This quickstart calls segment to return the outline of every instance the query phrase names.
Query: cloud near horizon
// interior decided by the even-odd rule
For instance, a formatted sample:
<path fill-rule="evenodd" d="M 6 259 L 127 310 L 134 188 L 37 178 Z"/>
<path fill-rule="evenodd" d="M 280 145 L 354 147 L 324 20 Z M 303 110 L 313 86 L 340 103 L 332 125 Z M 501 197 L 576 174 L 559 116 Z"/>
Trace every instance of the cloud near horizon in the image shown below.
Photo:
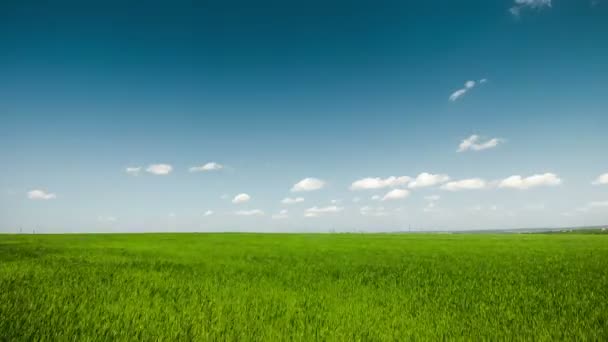
<path fill-rule="evenodd" d="M 407 198 L 410 194 L 411 193 L 407 190 L 403 189 L 393 189 L 383 196 L 382 201 L 394 200 L 398 200 Z"/>
<path fill-rule="evenodd" d="M 147 167 L 146 172 L 156 175 L 167 175 L 171 173 L 173 169 L 172 165 L 166 164 L 152 164 Z"/>
<path fill-rule="evenodd" d="M 237 204 L 248 202 L 251 198 L 248 194 L 244 193 L 240 193 L 233 198 L 232 203 Z"/>
<path fill-rule="evenodd" d="M 321 189 L 325 186 L 325 182 L 322 180 L 316 178 L 308 177 L 310 178 L 305 178 L 293 185 L 291 189 L 292 192 L 304 192 L 317 190 Z"/>
<path fill-rule="evenodd" d="M 423 172 L 418 175 L 414 180 L 409 183 L 408 187 L 411 189 L 427 187 L 435 186 L 450 180 L 449 176 L 445 174 L 434 174 Z"/>
<path fill-rule="evenodd" d="M 608 185 L 608 173 L 604 173 L 599 176 L 598 177 L 595 181 L 592 182 L 593 185 Z"/>
<path fill-rule="evenodd" d="M 224 166 L 218 163 L 214 162 L 209 162 L 205 164 L 204 165 L 191 167 L 189 168 L 189 172 L 193 173 L 196 172 L 201 172 L 216 171 L 220 170 L 224 168 Z"/>
<path fill-rule="evenodd" d="M 56 194 L 52 193 L 48 193 L 43 190 L 37 190 L 32 190 L 27 193 L 27 197 L 32 200 L 49 200 L 56 199 Z"/>
<path fill-rule="evenodd" d="M 555 174 L 551 173 L 546 173 L 542 174 L 538 174 L 523 178 L 522 176 L 518 175 L 514 175 L 506 178 L 502 180 L 498 183 L 498 188 L 509 188 L 522 190 L 526 190 L 534 187 L 545 186 L 557 186 L 562 184 L 562 180 Z"/>
<path fill-rule="evenodd" d="M 262 216 L 264 215 L 264 211 L 257 209 L 254 209 L 250 210 L 243 210 L 237 211 L 236 210 L 235 215 L 240 216 Z"/>
<path fill-rule="evenodd" d="M 441 189 L 454 192 L 456 191 L 469 190 L 476 190 L 485 189 L 487 186 L 487 182 L 480 178 L 469 178 L 471 179 L 466 179 L 455 181 L 449 182 L 443 185 Z"/>
<path fill-rule="evenodd" d="M 304 217 L 317 217 L 323 214 L 332 213 L 336 213 L 341 211 L 345 208 L 341 207 L 338 207 L 334 205 L 335 206 L 319 207 L 315 206 L 307 209 L 306 208 Z"/>
<path fill-rule="evenodd" d="M 383 179 L 379 177 L 374 177 L 376 178 L 369 177 L 357 180 L 352 183 L 350 187 L 351 190 L 363 190 L 380 189 L 390 187 L 395 187 L 405 185 L 411 181 L 411 177 L 405 176 L 396 177 L 391 175 L 390 177 Z"/>

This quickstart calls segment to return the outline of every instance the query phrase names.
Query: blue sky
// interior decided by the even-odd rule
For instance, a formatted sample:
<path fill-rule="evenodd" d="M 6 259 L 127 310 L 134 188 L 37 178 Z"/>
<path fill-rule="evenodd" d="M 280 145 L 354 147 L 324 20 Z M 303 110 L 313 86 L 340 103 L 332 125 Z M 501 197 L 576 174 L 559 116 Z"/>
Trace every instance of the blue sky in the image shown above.
<path fill-rule="evenodd" d="M 412 2 L 408 1 L 211 1 L 207 2 L 63 1 L 3 1 L 0 5 L 0 121 L 0 232 L 32 231 L 49 232 L 236 231 L 375 231 L 533 227 L 608 224 L 608 96 L 608 5 L 605 1 L 529 0 L 479 1 Z"/>

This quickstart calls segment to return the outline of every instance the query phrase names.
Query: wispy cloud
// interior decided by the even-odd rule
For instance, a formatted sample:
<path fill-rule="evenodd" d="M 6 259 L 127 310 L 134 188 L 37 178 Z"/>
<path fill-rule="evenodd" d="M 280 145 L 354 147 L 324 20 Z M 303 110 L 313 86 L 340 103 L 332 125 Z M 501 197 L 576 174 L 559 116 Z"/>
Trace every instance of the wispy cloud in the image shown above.
<path fill-rule="evenodd" d="M 224 168 L 224 166 L 218 163 L 214 162 L 209 162 L 205 164 L 204 165 L 191 167 L 189 169 L 190 172 L 201 172 L 216 171 L 220 170 Z"/>
<path fill-rule="evenodd" d="M 172 172 L 173 168 L 171 165 L 167 164 L 152 164 L 147 167 L 146 172 L 156 175 L 167 175 Z"/>
<path fill-rule="evenodd" d="M 482 141 L 481 137 L 475 134 L 474 134 L 469 137 L 463 140 L 460 144 L 457 152 L 474 151 L 480 151 L 493 148 L 497 146 L 505 140 L 498 138 L 494 138 L 484 141 Z"/>
<path fill-rule="evenodd" d="M 56 199 L 56 194 L 52 193 L 47 193 L 46 191 L 42 190 L 32 190 L 27 193 L 27 197 L 30 199 L 35 200 L 49 200 Z"/>
<path fill-rule="evenodd" d="M 544 8 L 550 8 L 552 5 L 552 0 L 515 0 L 513 6 L 509 10 L 510 13 L 518 18 L 520 15 L 522 10 L 531 9 L 536 10 L 540 10 Z"/>
<path fill-rule="evenodd" d="M 449 100 L 453 102 L 456 101 L 461 98 L 471 90 L 479 84 L 483 84 L 487 82 L 487 78 L 486 80 L 485 78 L 478 81 L 478 82 L 471 80 L 465 82 L 464 87 L 459 89 L 455 91 L 450 95 Z"/>
<path fill-rule="evenodd" d="M 523 177 L 519 175 L 514 175 L 504 179 L 499 182 L 498 187 L 501 188 L 510 188 L 524 190 L 535 187 L 544 186 L 557 186 L 562 184 L 562 180 L 555 174 L 551 173 L 545 173 L 543 174 L 538 174 L 527 177 Z"/>
<path fill-rule="evenodd" d="M 211 210 L 207 210 L 207 212 L 206 210 L 204 214 L 203 212 L 203 216 L 206 217 L 213 215 L 215 213 Z"/>
<path fill-rule="evenodd" d="M 244 193 L 240 193 L 233 198 L 232 203 L 237 204 L 248 202 L 251 198 L 248 194 Z"/>
<path fill-rule="evenodd" d="M 334 206 L 320 207 L 315 206 L 305 210 L 305 217 L 317 217 L 323 214 L 334 213 L 335 213 L 339 212 L 343 210 L 343 207 Z"/>
<path fill-rule="evenodd" d="M 595 181 L 592 182 L 593 185 L 608 185 L 608 173 L 604 173 L 599 176 L 598 177 Z"/>
<path fill-rule="evenodd" d="M 140 167 L 127 167 L 125 170 L 126 173 L 132 176 L 138 176 L 140 173 L 142 168 Z"/>
<path fill-rule="evenodd" d="M 325 182 L 322 180 L 316 178 L 312 178 L 308 177 L 310 178 L 305 178 L 293 185 L 291 189 L 292 192 L 299 192 L 312 191 L 321 189 L 325 186 Z"/>
<path fill-rule="evenodd" d="M 379 177 L 372 178 L 371 177 L 360 179 L 353 182 L 350 187 L 351 190 L 363 190 L 378 189 L 390 187 L 395 187 L 405 185 L 411 181 L 411 177 L 405 176 L 396 177 L 392 176 L 384 179 Z"/>
<path fill-rule="evenodd" d="M 413 189 L 418 188 L 426 187 L 435 186 L 448 181 L 451 178 L 445 174 L 435 174 L 424 172 L 418 175 L 414 180 L 409 183 L 409 188 Z"/>
<path fill-rule="evenodd" d="M 378 207 L 364 206 L 360 208 L 360 214 L 364 216 L 388 216 L 389 214 L 385 209 L 383 206 Z"/>
<path fill-rule="evenodd" d="M 282 200 L 281 201 L 282 204 L 288 204 L 286 205 L 293 204 L 304 202 L 304 198 L 300 197 L 290 198 L 292 197 L 287 197 Z"/>
<path fill-rule="evenodd" d="M 469 178 L 471 179 L 466 179 L 455 181 L 449 182 L 443 185 L 441 189 L 449 191 L 475 190 L 484 189 L 487 187 L 487 182 L 480 178 Z"/>
<path fill-rule="evenodd" d="M 284 209 L 279 212 L 279 213 L 272 215 L 271 219 L 284 219 L 288 218 L 288 211 Z"/>
<path fill-rule="evenodd" d="M 410 194 L 408 190 L 402 189 L 394 189 L 386 193 L 382 199 L 383 201 L 394 200 L 398 200 L 407 198 Z"/>
<path fill-rule="evenodd" d="M 235 215 L 240 216 L 263 216 L 264 214 L 265 213 L 261 210 L 257 209 L 252 209 L 254 210 L 243 210 L 237 211 L 236 210 Z"/>

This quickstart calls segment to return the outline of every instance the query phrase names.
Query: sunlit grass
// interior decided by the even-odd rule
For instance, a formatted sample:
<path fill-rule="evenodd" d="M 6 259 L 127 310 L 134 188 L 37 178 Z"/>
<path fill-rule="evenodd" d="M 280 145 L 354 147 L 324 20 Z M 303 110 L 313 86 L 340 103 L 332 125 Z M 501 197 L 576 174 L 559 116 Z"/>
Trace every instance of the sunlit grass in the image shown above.
<path fill-rule="evenodd" d="M 237 234 L 143 234 L 139 235 L 66 235 L 60 236 L 0 235 L 0 339 L 14 340 L 67 339 L 80 341 L 125 339 L 166 340 L 384 340 L 460 338 L 465 339 L 567 339 L 608 340 L 608 236 L 575 234 L 553 235 L 275 235 Z"/>

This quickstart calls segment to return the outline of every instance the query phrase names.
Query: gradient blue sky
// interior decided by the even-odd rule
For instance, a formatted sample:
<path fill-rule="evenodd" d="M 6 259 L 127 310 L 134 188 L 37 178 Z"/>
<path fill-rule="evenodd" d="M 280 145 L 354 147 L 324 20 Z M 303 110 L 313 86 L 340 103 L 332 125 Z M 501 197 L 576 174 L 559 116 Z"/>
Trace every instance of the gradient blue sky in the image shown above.
<path fill-rule="evenodd" d="M 0 232 L 32 231 L 45 232 L 236 231 L 374 231 L 450 229 L 479 229 L 608 224 L 608 175 L 608 135 L 608 2 L 579 0 L 415 1 L 1 1 L 0 7 Z M 365 177 L 416 176 L 424 172 L 448 177 L 431 177 L 438 183 L 421 188 L 405 181 L 378 189 L 351 190 L 352 183 Z M 325 181 L 321 190 L 290 192 L 295 183 L 309 176 Z M 150 164 L 171 164 L 171 173 L 158 176 L 145 171 Z M 475 149 L 457 152 L 462 141 L 474 134 L 480 136 Z M 223 169 L 192 173 L 189 168 L 211 162 L 222 164 Z M 449 97 L 468 81 L 477 83 L 453 102 Z M 239 193 L 247 193 L 251 200 L 236 205 L 231 201 Z M 484 189 L 451 191 L 462 185 L 479 184 Z M 391 190 L 407 198 L 381 200 Z M 289 206 L 280 202 L 286 197 L 305 199 Z M 127 174 L 126 167 L 142 167 L 138 175 Z M 473 178 L 486 182 L 451 183 Z M 236 215 L 240 210 L 261 215 Z"/>

